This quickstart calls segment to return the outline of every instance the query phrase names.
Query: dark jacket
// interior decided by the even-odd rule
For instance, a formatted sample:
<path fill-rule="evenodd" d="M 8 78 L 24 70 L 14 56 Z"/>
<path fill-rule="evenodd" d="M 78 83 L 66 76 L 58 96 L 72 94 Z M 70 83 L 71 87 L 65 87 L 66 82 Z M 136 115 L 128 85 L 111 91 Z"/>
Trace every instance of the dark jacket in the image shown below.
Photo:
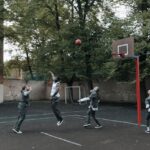
<path fill-rule="evenodd" d="M 89 98 L 90 98 L 90 102 L 89 109 L 90 107 L 93 111 L 97 111 L 98 109 L 99 100 L 99 96 L 97 92 L 93 90 L 90 95 Z"/>
<path fill-rule="evenodd" d="M 147 110 L 149 110 L 150 108 L 150 96 L 148 96 L 145 100 L 145 105 Z"/>
<path fill-rule="evenodd" d="M 26 90 L 22 90 L 21 93 L 21 97 L 22 97 L 18 105 L 18 108 L 21 109 L 27 107 L 29 104 L 29 95 L 30 91 L 28 91 L 25 89 Z"/>

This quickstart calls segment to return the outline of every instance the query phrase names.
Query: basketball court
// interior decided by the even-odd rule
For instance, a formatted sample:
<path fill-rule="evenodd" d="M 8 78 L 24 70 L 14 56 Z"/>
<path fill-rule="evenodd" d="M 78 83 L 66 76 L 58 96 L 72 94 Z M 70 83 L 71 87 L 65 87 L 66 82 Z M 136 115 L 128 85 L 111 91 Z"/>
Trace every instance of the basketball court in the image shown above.
<path fill-rule="evenodd" d="M 130 105 L 122 106 L 120 105 L 116 106 L 104 104 L 102 103 L 98 112 L 97 117 L 103 126 L 103 128 L 99 129 L 95 129 L 93 124 L 88 128 L 83 128 L 83 125 L 86 119 L 86 115 L 88 104 L 81 105 L 77 104 L 68 104 L 60 103 L 60 108 L 62 112 L 64 119 L 64 123 L 59 127 L 56 126 L 56 120 L 51 110 L 50 102 L 44 101 L 46 102 L 32 102 L 26 119 L 23 124 L 22 127 L 23 134 L 19 135 L 12 132 L 13 125 L 14 125 L 17 118 L 17 103 L 6 103 L 0 105 L 0 132 L 1 136 L 0 141 L 0 148 L 3 150 L 25 150 L 29 149 L 42 150 L 56 150 L 60 149 L 73 150 L 79 150 L 81 149 L 86 150 L 101 149 L 106 150 L 110 149 L 114 150 L 118 149 L 125 150 L 147 150 L 150 146 L 149 140 L 150 136 L 144 132 L 145 128 L 144 122 L 145 120 L 145 110 L 142 110 L 143 121 L 140 128 L 137 123 L 136 110 L 136 105 Z"/>
<path fill-rule="evenodd" d="M 56 124 L 56 118 L 52 112 L 50 102 L 48 101 L 32 102 L 30 107 L 28 113 L 27 117 L 22 126 L 23 134 L 18 135 L 13 132 L 12 129 L 17 119 L 17 102 L 9 103 L 5 103 L 0 105 L 0 132 L 1 136 L 0 141 L 0 148 L 3 150 L 50 150 L 60 150 L 58 149 L 67 150 L 95 150 L 99 149 L 106 150 L 112 149 L 110 150 L 146 150 L 150 148 L 150 134 L 146 134 L 144 131 L 146 128 L 145 124 L 146 110 L 141 108 L 140 92 L 139 77 L 139 60 L 134 55 L 134 42 L 132 37 L 130 38 L 114 41 L 112 45 L 113 49 L 112 51 L 112 55 L 114 59 L 131 59 L 131 58 L 136 60 L 136 90 L 137 102 L 136 104 L 128 105 L 123 104 L 121 105 L 110 105 L 102 103 L 98 112 L 97 113 L 97 118 L 102 124 L 103 128 L 99 129 L 94 129 L 94 122 L 91 127 L 85 128 L 83 126 L 87 116 L 88 105 L 89 104 L 85 103 L 81 105 L 77 103 L 68 104 L 65 96 L 65 102 L 60 103 L 60 109 L 62 113 L 64 120 L 63 124 L 59 128 Z M 76 88 L 80 91 L 79 87 L 74 87 Z M 81 93 L 79 93 L 79 98 L 81 97 Z M 67 90 L 66 88 L 65 94 Z"/>

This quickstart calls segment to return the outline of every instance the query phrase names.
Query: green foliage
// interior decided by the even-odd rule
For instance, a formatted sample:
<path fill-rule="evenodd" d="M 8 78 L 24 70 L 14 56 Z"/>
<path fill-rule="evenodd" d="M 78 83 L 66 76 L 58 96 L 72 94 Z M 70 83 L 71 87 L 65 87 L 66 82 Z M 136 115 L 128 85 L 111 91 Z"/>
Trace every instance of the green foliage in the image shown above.
<path fill-rule="evenodd" d="M 132 61 L 121 63 L 117 61 L 115 62 L 111 58 L 111 49 L 112 40 L 115 40 L 127 37 L 131 35 L 136 35 L 136 39 L 141 41 L 136 43 L 137 49 L 145 48 L 146 44 L 149 45 L 147 41 L 143 38 L 148 33 L 149 27 L 149 14 L 145 11 L 142 16 L 141 12 L 135 17 L 131 16 L 126 20 L 121 20 L 115 17 L 111 9 L 111 6 L 103 1 L 95 0 L 81 1 L 83 0 L 45 0 L 41 1 L 37 0 L 6 0 L 7 7 L 6 10 L 5 19 L 12 22 L 12 25 L 5 27 L 5 36 L 13 42 L 18 44 L 22 53 L 26 55 L 25 59 L 21 60 L 25 63 L 21 66 L 27 74 L 27 79 L 31 77 L 41 79 L 49 79 L 48 71 L 51 70 L 60 75 L 63 81 L 70 84 L 75 80 L 79 80 L 95 78 L 102 78 L 106 79 L 115 78 L 119 80 L 131 80 L 134 72 L 134 66 Z M 81 46 L 74 45 L 74 40 L 80 38 L 82 42 Z M 147 24 L 141 30 L 143 17 Z M 112 0 L 108 3 L 114 4 Z M 136 3 L 130 3 L 131 6 Z M 135 26 L 140 28 L 136 29 L 135 30 Z M 133 70 L 129 69 L 133 67 Z"/>

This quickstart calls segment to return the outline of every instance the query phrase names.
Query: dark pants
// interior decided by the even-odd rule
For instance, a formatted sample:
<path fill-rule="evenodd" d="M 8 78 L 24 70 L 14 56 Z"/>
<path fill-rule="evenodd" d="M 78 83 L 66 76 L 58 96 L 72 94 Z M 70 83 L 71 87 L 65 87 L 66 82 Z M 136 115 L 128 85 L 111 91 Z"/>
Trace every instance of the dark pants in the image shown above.
<path fill-rule="evenodd" d="M 21 107 L 23 108 L 19 108 L 19 113 L 17 121 L 15 125 L 15 128 L 18 132 L 20 129 L 22 124 L 25 119 L 27 110 L 27 107 Z"/>
<path fill-rule="evenodd" d="M 97 121 L 95 114 L 96 116 L 96 111 L 93 111 L 92 108 L 89 108 L 88 112 L 87 115 L 88 113 L 87 123 L 90 124 L 91 120 L 91 115 L 93 119 L 96 123 L 97 124 L 100 126 L 101 125 L 98 120 Z"/>
<path fill-rule="evenodd" d="M 146 123 L 147 127 L 150 127 L 150 112 L 148 112 L 146 119 Z"/>
<path fill-rule="evenodd" d="M 62 121 L 63 119 L 59 110 L 58 107 L 59 98 L 55 97 L 56 98 L 52 98 L 51 102 L 52 110 L 58 121 Z"/>

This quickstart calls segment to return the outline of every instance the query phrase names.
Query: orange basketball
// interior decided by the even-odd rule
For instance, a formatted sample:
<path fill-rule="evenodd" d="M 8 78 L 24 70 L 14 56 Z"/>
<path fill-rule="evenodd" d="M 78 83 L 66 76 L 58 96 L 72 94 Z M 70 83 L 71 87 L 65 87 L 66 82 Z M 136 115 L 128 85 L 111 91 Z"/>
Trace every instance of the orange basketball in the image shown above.
<path fill-rule="evenodd" d="M 75 42 L 76 45 L 81 45 L 81 40 L 80 39 L 76 39 Z"/>

